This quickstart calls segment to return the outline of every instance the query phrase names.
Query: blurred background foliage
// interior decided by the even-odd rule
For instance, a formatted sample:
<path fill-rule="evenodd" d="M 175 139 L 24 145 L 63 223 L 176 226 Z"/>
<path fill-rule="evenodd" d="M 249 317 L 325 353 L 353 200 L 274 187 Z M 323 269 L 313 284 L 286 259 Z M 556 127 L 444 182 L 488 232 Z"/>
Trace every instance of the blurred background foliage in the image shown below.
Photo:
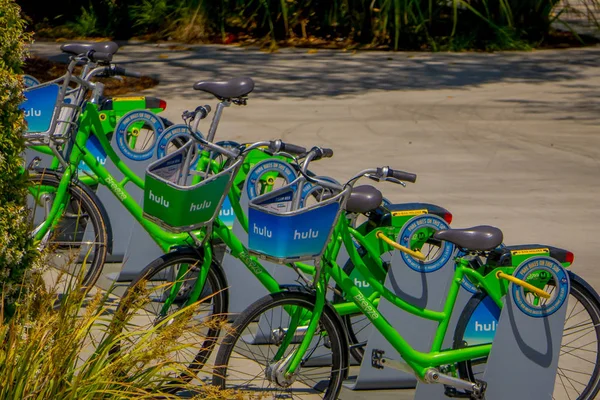
<path fill-rule="evenodd" d="M 296 45 L 322 43 L 343 47 L 357 46 L 396 49 L 457 50 L 470 49 L 496 50 L 501 49 L 525 49 L 538 46 L 550 37 L 554 26 L 570 31 L 573 18 L 595 28 L 599 26 L 596 16 L 600 14 L 600 0 L 62 0 L 60 8 L 53 2 L 34 0 L 18 0 L 39 34 L 52 37 L 82 37 L 97 36 L 121 39 L 140 37 L 155 39 L 169 39 L 182 42 L 211 42 L 258 41 L 273 47 L 283 44 Z M 576 40 L 584 40 L 575 34 Z"/>

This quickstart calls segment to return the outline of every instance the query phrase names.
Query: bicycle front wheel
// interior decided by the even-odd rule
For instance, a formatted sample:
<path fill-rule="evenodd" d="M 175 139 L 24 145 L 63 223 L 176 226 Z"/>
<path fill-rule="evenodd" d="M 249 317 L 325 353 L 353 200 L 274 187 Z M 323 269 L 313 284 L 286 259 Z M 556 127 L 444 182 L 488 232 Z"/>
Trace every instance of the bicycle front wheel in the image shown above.
<path fill-rule="evenodd" d="M 315 307 L 314 296 L 298 292 L 281 292 L 263 297 L 254 303 L 237 318 L 232 328 L 223 340 L 216 358 L 213 376 L 213 385 L 225 389 L 237 390 L 252 398 L 313 398 L 336 399 L 347 374 L 349 356 L 346 336 L 340 320 L 336 313 L 327 306 L 324 310 L 313 339 L 300 365 L 292 377 L 283 377 L 274 358 L 290 324 L 291 314 L 295 315 L 299 312 L 308 316 Z M 277 360 L 284 360 L 298 348 L 305 335 L 306 327 L 300 322 L 290 344 Z"/>
<path fill-rule="evenodd" d="M 49 269 L 44 272 L 44 278 L 57 292 L 64 293 L 79 286 L 88 291 L 96 282 L 102 271 L 106 259 L 108 248 L 108 236 L 106 224 L 99 209 L 94 200 L 81 186 L 71 184 L 67 190 L 63 214 L 54 228 L 48 232 L 44 242 L 45 248 L 49 250 Z M 52 173 L 33 173 L 29 175 L 29 189 L 27 201 L 33 226 L 38 228 L 47 220 L 49 212 L 59 191 L 60 176 Z"/>
<path fill-rule="evenodd" d="M 188 305 L 190 296 L 195 287 L 204 256 L 194 249 L 186 248 L 163 255 L 147 266 L 130 285 L 121 300 L 112 324 L 111 332 L 122 339 L 112 347 L 111 353 L 127 354 L 164 333 L 168 326 L 179 324 L 183 327 L 170 335 L 170 341 L 175 341 L 179 344 L 168 356 L 175 366 L 169 373 L 178 381 L 189 382 L 204 365 L 212 352 L 224 321 L 228 306 L 227 302 L 226 285 L 213 262 L 209 271 L 197 303 L 191 316 L 181 310 Z"/>
<path fill-rule="evenodd" d="M 553 399 L 578 400 L 593 400 L 600 390 L 600 302 L 596 293 L 584 280 L 568 270 L 571 283 L 571 290 L 568 300 L 566 318 L 564 326 L 558 365 L 557 375 L 554 388 Z M 468 325 L 477 307 L 486 299 L 487 295 L 481 293 L 471 298 L 461 315 L 455 331 L 454 348 L 460 348 L 470 345 L 465 338 Z M 472 381 L 483 378 L 487 358 L 459 363 L 458 367 L 460 377 Z M 543 289 L 551 294 L 554 290 L 555 286 L 552 281 Z"/>

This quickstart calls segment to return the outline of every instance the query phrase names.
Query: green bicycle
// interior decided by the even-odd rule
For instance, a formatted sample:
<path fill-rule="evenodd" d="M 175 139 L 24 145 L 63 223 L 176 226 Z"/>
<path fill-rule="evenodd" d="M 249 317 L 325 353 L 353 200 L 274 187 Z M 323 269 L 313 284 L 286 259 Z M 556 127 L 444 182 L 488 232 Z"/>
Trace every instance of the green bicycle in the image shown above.
<path fill-rule="evenodd" d="M 112 228 L 106 211 L 92 189 L 96 185 L 105 185 L 165 252 L 177 246 L 194 247 L 194 239 L 187 233 L 173 233 L 144 218 L 142 209 L 126 187 L 129 183 L 143 189 L 145 182 L 120 159 L 110 142 L 117 118 L 125 109 L 121 100 L 100 102 L 103 85 L 91 81 L 95 75 L 132 75 L 122 69 L 109 64 L 117 47 L 112 43 L 66 45 L 62 50 L 74 54 L 64 77 L 31 89 L 38 91 L 38 96 L 26 104 L 33 110 L 41 109 L 41 119 L 31 124 L 25 138 L 30 149 L 55 157 L 51 169 L 39 169 L 30 164 L 29 173 L 31 205 L 38 214 L 33 234 L 41 246 L 54 249 L 53 256 L 61 283 L 72 285 L 75 277 L 80 277 L 84 287 L 91 288 L 100 276 L 107 255 L 112 249 Z M 148 152 L 145 140 L 140 140 L 140 122 L 134 122 L 126 127 L 120 139 L 137 150 Z M 239 98 L 221 99 L 210 132 L 214 136 L 223 108 L 231 104 L 243 104 L 243 97 L 253 89 L 245 87 Z M 243 181 L 250 166 L 271 156 L 258 150 L 246 159 L 247 164 L 242 168 L 236 182 Z M 118 169 L 122 177 L 112 176 L 97 155 L 98 147 Z M 182 146 L 188 139 L 180 137 L 177 143 L 169 142 L 165 153 Z M 73 71 L 76 64 L 84 62 L 82 76 L 74 76 Z M 198 169 L 204 168 L 213 161 L 205 158 L 198 161 Z M 86 165 L 85 175 L 79 174 L 78 167 Z M 126 99 L 131 104 L 140 105 L 140 100 Z M 89 146 L 93 138 L 98 143 L 94 148 Z M 91 101 L 85 101 L 91 93 Z"/>
<path fill-rule="evenodd" d="M 35 156 L 27 168 L 31 187 L 28 203 L 32 210 L 33 232 L 42 247 L 51 247 L 55 252 L 54 259 L 62 269 L 72 265 L 74 273 L 81 265 L 82 258 L 95 271 L 101 269 L 107 254 L 112 251 L 112 230 L 107 212 L 94 192 L 99 183 L 98 179 L 84 161 L 80 159 L 77 170 L 70 172 L 72 178 L 67 189 L 67 195 L 54 221 L 51 212 L 58 193 L 63 190 L 58 188 L 69 161 L 75 163 L 75 158 L 71 158 L 72 148 L 82 142 L 75 143 L 74 139 L 81 126 L 93 133 L 86 133 L 85 151 L 89 153 L 94 161 L 101 164 L 105 162 L 106 154 L 99 142 L 100 135 L 109 143 L 118 121 L 132 111 L 141 109 L 153 114 L 161 112 L 166 108 L 166 101 L 152 97 L 103 98 L 103 84 L 91 82 L 95 76 L 141 76 L 110 63 L 118 47 L 114 42 L 104 42 L 91 44 L 64 44 L 60 49 L 71 56 L 65 75 L 58 79 L 28 88 L 25 92 L 26 101 L 23 105 L 29 127 L 25 137 L 29 149 L 36 153 L 53 157 L 46 168 L 37 167 L 42 158 Z M 129 124 L 125 133 L 125 142 L 129 147 L 142 149 L 149 144 L 137 138 L 145 135 L 146 123 L 139 121 Z M 98 110 L 98 125 L 90 127 L 89 120 L 79 120 L 83 109 L 94 107 Z M 173 125 L 167 120 L 157 116 L 155 121 L 165 126 Z M 84 283 L 93 281 L 99 274 L 91 273 L 84 278 Z M 81 73 L 76 77 L 75 68 L 81 64 Z"/>
<path fill-rule="evenodd" d="M 312 207 L 281 213 L 265 207 L 270 197 L 278 195 L 277 191 L 256 199 L 250 204 L 249 219 L 280 239 L 269 242 L 260 237 L 250 238 L 250 248 L 261 257 L 286 261 L 288 256 L 297 256 L 299 252 L 314 259 L 319 267 L 314 280 L 310 284 L 268 295 L 254 303 L 239 316 L 223 340 L 216 357 L 212 383 L 218 387 L 236 389 L 253 396 L 338 398 L 344 381 L 350 373 L 348 337 L 340 315 L 362 313 L 393 347 L 402 360 L 386 360 L 386 366 L 412 372 L 420 381 L 444 384 L 453 397 L 482 398 L 486 386 L 476 378 L 479 366 L 485 362 L 491 349 L 491 343 L 469 343 L 464 337 L 465 326 L 475 307 L 474 299 L 463 311 L 456 331 L 453 349 L 442 349 L 452 314 L 461 311 L 453 308 L 465 277 L 482 292 L 475 299 L 489 298 L 500 309 L 508 287 L 508 279 L 521 286 L 533 303 L 541 307 L 558 285 L 552 276 L 523 281 L 512 276 L 516 266 L 498 261 L 498 248 L 503 241 L 502 231 L 492 227 L 478 227 L 467 230 L 444 230 L 433 233 L 427 241 L 445 250 L 452 246 L 465 250 L 465 254 L 457 256 L 454 274 L 442 311 L 419 308 L 397 296 L 382 284 L 353 243 L 357 242 L 374 258 L 376 254 L 359 231 L 350 226 L 347 219 L 339 217 L 340 211 L 351 203 L 353 187 L 357 180 L 365 176 L 378 180 L 393 178 L 412 182 L 416 176 L 384 167 L 362 171 L 342 186 L 304 175 L 305 180 L 333 191 L 332 197 Z M 573 371 L 566 384 L 563 377 L 555 383 L 570 398 L 572 392 L 580 399 L 594 399 L 600 388 L 598 355 L 600 348 L 600 301 L 595 291 L 580 278 L 568 271 L 572 284 L 571 297 L 576 300 L 569 312 L 563 336 L 587 333 L 589 346 L 581 351 L 594 353 L 586 358 L 587 364 L 574 369 L 563 368 L 563 374 Z M 376 308 L 381 297 L 402 310 L 438 324 L 430 351 L 422 352 L 414 349 Z M 342 246 L 347 250 L 354 265 L 373 288 L 374 293 L 367 297 L 335 260 Z M 334 280 L 349 303 L 332 305 L 325 299 L 330 278 Z M 580 356 L 573 348 L 567 347 L 560 352 L 559 369 L 566 358 Z M 421 256 L 412 250 L 396 243 L 393 247 L 412 257 Z M 585 320 L 569 327 L 568 321 L 577 312 Z M 490 263 L 475 263 L 468 255 L 482 257 Z M 301 240 L 312 241 L 312 248 L 297 244 Z M 381 359 L 373 355 L 371 362 L 381 365 Z M 574 391 L 569 385 L 579 385 Z M 287 225 L 285 218 L 294 222 Z"/>
<path fill-rule="evenodd" d="M 276 293 L 283 287 L 256 257 L 250 256 L 245 246 L 219 218 L 209 213 L 212 218 L 201 223 L 207 227 L 207 240 L 195 248 L 179 248 L 159 258 L 147 266 L 129 286 L 118 307 L 118 316 L 128 316 L 132 307 L 131 297 L 141 292 L 150 297 L 143 313 L 127 324 L 117 318 L 117 331 L 128 330 L 127 338 L 114 351 L 136 345 L 150 328 L 170 321 L 179 310 L 205 298 L 227 304 L 227 283 L 218 263 L 214 259 L 211 244 L 221 241 L 231 255 L 239 259 L 269 292 Z M 170 357 L 185 368 L 182 379 L 192 379 L 195 373 L 202 368 L 212 351 L 221 328 L 216 323 L 206 323 L 218 318 L 218 310 L 202 307 L 180 334 L 179 341 L 197 346 L 186 346 Z M 146 196 L 144 204 L 152 206 L 152 218 L 170 222 L 166 225 L 181 224 L 194 224 L 191 207 L 180 200 L 184 198 L 201 199 L 203 204 L 219 205 L 218 194 L 224 197 L 228 195 L 227 190 L 236 188 L 235 183 L 200 193 L 173 183 L 166 183 L 170 187 L 167 192 L 164 185 Z M 197 140 L 204 150 L 200 157 L 215 158 L 214 153 L 226 156 L 226 161 L 220 161 L 220 167 L 210 171 L 214 173 L 221 171 L 238 162 L 261 147 L 269 147 L 271 153 L 283 151 L 303 157 L 303 171 L 307 174 L 309 163 L 334 154 L 331 150 L 316 147 L 307 153 L 304 148 L 287 144 L 280 141 L 262 142 L 231 149 L 225 149 L 198 136 Z M 396 211 L 379 224 L 391 235 L 398 232 L 411 216 L 423 212 L 423 204 L 392 205 Z M 370 209 L 347 207 L 349 221 L 354 221 L 353 215 L 377 210 L 382 202 L 382 194 L 370 186 L 355 191 L 355 196 L 367 202 Z M 296 261 L 287 264 L 297 272 L 299 280 L 306 282 L 312 280 L 316 272 L 315 266 Z M 303 196 L 297 200 L 308 205 L 327 195 L 327 191 L 305 184 L 302 189 Z M 378 256 L 366 261 L 384 277 L 385 268 L 379 255 L 391 250 L 390 245 L 378 239 Z M 217 286 L 212 283 L 205 285 L 207 267 L 220 272 L 222 286 Z M 249 229 L 247 215 L 237 206 L 235 214 L 246 232 L 255 231 L 260 227 L 254 226 Z M 173 162 L 171 157 L 180 157 L 174 154 L 149 166 L 148 173 L 156 169 L 160 170 Z M 165 203 L 179 204 L 177 213 L 173 214 L 164 207 Z M 285 195 L 272 207 L 287 207 Z M 449 214 L 446 210 L 427 205 L 449 219 Z M 207 325 L 215 327 L 208 337 L 202 327 Z M 228 192 L 233 204 L 239 198 L 236 193 Z M 192 180 L 192 185 L 202 183 L 202 180 Z M 351 308 L 347 308 L 347 313 L 357 313 Z M 203 176 L 204 181 L 217 179 Z M 268 193 L 278 190 L 270 186 Z M 345 313 L 341 303 L 339 313 Z M 191 126 L 190 132 L 197 132 Z"/>

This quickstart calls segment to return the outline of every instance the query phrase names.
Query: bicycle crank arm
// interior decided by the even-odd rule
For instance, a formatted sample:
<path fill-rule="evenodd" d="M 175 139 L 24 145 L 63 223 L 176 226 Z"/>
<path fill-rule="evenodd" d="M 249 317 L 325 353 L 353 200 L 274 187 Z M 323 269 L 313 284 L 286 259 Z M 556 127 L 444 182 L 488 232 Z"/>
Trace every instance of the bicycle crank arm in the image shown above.
<path fill-rule="evenodd" d="M 385 351 L 377 349 L 373 349 L 371 359 L 371 363 L 373 368 L 378 369 L 382 369 L 385 367 L 387 367 L 401 371 L 414 375 L 414 371 L 409 365 L 402 361 L 389 358 L 384 356 Z"/>
<path fill-rule="evenodd" d="M 484 381 L 478 381 L 475 383 L 440 373 L 437 369 L 431 368 L 425 373 L 424 380 L 428 383 L 435 383 L 453 387 L 453 388 L 465 390 L 470 392 L 470 399 L 483 399 L 487 385 Z"/>

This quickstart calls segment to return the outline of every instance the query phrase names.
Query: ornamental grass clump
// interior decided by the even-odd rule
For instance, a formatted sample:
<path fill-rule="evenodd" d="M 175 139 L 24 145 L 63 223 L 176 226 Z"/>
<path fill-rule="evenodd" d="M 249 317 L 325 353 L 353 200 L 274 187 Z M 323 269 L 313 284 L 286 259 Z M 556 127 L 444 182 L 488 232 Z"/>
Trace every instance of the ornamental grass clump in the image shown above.
<path fill-rule="evenodd" d="M 46 290 L 47 284 L 41 275 L 34 281 L 35 287 L 24 298 L 11 319 L 0 319 L 0 399 L 93 399 L 102 398 L 121 399 L 134 398 L 138 399 L 177 398 L 174 392 L 183 390 L 189 393 L 201 393 L 203 388 L 176 378 L 186 373 L 186 367 L 169 356 L 189 345 L 178 342 L 182 330 L 193 316 L 199 303 L 185 307 L 147 331 L 135 333 L 145 338 L 119 352 L 112 352 L 116 344 L 127 339 L 131 333 L 116 334 L 111 329 L 111 322 L 119 299 L 110 292 L 95 290 L 86 296 L 75 284 L 70 292 L 59 294 L 57 288 Z M 121 322 L 127 323 L 139 313 L 143 313 L 149 299 L 138 292 L 128 315 L 120 315 Z M 217 396 L 212 388 L 210 396 Z"/>

